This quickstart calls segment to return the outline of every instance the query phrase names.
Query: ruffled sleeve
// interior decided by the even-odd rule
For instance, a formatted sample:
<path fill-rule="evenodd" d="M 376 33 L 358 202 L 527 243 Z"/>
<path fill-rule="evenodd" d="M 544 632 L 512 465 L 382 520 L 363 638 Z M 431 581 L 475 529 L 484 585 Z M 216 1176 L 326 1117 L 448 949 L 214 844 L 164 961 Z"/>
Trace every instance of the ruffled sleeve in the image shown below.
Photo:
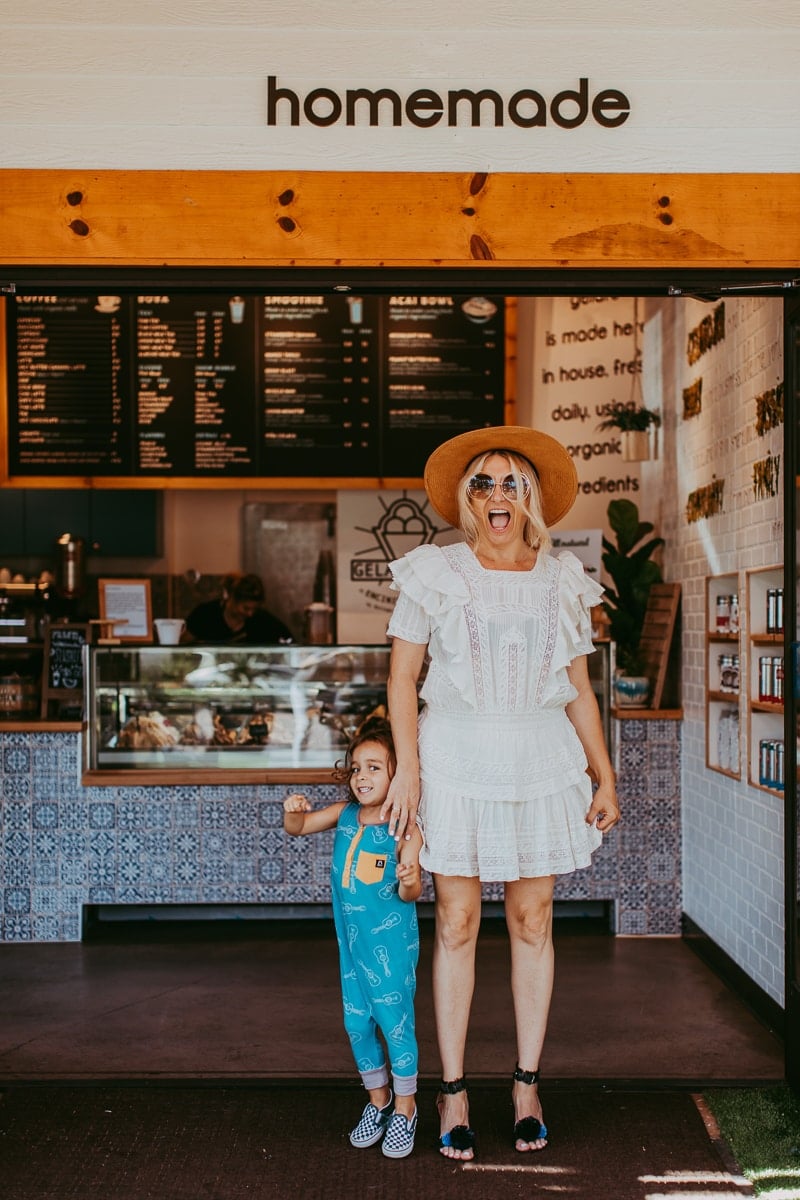
<path fill-rule="evenodd" d="M 552 669 L 557 671 L 568 666 L 575 658 L 593 652 L 590 609 L 600 603 L 604 589 L 587 575 L 579 559 L 571 551 L 562 551 L 557 558 L 559 569 L 558 591 L 559 609 L 558 629 Z"/>
<path fill-rule="evenodd" d="M 469 598 L 469 590 L 463 577 L 452 568 L 441 546 L 425 545 L 412 550 L 402 558 L 389 564 L 393 579 L 392 587 L 401 593 L 388 626 L 387 635 L 417 643 L 430 641 L 432 656 L 452 684 L 469 703 L 475 689 L 464 610 Z"/>

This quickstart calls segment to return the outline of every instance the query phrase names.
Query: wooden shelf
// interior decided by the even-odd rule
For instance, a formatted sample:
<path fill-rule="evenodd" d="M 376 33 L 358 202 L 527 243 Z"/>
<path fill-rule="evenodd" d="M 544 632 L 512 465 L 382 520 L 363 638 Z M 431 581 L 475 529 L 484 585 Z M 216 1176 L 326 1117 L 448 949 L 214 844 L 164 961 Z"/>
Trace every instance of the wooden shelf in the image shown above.
<path fill-rule="evenodd" d="M 784 633 L 766 633 L 768 589 L 784 586 L 784 573 L 782 565 L 770 566 L 746 571 L 746 595 L 748 640 L 747 677 L 747 735 L 748 757 L 747 779 L 750 786 L 772 795 L 782 797 L 783 790 L 760 783 L 760 745 L 763 740 L 783 744 L 784 703 L 759 700 L 759 657 L 785 657 L 785 644 Z"/>
<path fill-rule="evenodd" d="M 705 717 L 706 767 L 731 779 L 739 780 L 742 776 L 742 747 L 741 690 L 734 692 L 723 691 L 719 688 L 720 676 L 717 652 L 722 651 L 739 658 L 741 671 L 741 590 L 738 572 L 731 572 L 720 575 L 706 577 L 705 590 L 706 619 L 705 658 Z M 739 613 L 739 627 L 735 630 L 716 630 L 715 625 L 717 596 L 734 595 L 740 596 Z M 731 718 L 732 710 L 737 718 Z M 735 770 L 730 764 L 736 762 Z"/>

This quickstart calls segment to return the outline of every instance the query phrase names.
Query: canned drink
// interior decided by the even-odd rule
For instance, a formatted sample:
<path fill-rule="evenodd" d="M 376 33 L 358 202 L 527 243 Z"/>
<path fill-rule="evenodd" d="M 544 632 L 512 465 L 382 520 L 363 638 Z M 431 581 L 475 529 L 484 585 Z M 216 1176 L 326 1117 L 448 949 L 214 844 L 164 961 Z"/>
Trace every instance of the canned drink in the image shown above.
<path fill-rule="evenodd" d="M 767 656 L 759 657 L 759 675 L 758 696 L 760 701 L 767 702 L 771 700 L 772 696 L 772 658 Z"/>
<path fill-rule="evenodd" d="M 780 656 L 776 656 L 772 658 L 772 701 L 782 703 L 784 699 L 784 659 Z"/>

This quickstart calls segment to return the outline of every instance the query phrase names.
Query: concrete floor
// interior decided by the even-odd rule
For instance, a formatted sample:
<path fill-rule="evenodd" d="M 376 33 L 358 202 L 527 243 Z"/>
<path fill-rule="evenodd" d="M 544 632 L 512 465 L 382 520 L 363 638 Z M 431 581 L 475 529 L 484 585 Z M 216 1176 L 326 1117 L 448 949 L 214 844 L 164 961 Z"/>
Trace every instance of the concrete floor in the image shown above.
<path fill-rule="evenodd" d="M 342 1027 L 335 940 L 328 920 L 238 924 L 232 929 L 194 927 L 115 931 L 112 939 L 90 944 L 7 944 L 0 949 L 0 1081 L 89 1080 L 211 1080 L 352 1079 L 354 1070 Z M 644 1081 L 699 1085 L 715 1081 L 753 1083 L 784 1079 L 782 1045 L 680 939 L 613 936 L 556 931 L 556 986 L 542 1072 L 551 1083 Z M 507 941 L 501 920 L 484 921 L 478 956 L 478 974 L 468 1048 L 467 1073 L 475 1079 L 497 1080 L 508 1076 L 515 1063 Z M 417 1013 L 421 1076 L 430 1081 L 438 1077 L 430 986 L 431 923 L 423 922 Z"/>

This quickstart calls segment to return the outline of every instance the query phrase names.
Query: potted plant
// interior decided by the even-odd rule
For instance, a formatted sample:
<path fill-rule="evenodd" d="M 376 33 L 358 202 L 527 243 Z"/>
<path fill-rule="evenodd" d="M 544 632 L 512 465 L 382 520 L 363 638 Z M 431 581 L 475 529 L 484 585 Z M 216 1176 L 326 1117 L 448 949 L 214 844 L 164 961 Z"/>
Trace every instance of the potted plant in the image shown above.
<path fill-rule="evenodd" d="M 608 416 L 597 426 L 598 430 L 619 429 L 623 461 L 642 461 L 650 458 L 650 447 L 649 430 L 659 428 L 661 424 L 660 413 L 635 404 L 632 400 L 629 404 L 615 403 L 612 407 Z"/>
<path fill-rule="evenodd" d="M 618 705 L 642 706 L 646 701 L 650 686 L 639 651 L 639 646 L 651 585 L 662 581 L 661 567 L 651 557 L 665 542 L 659 537 L 644 539 L 655 530 L 652 523 L 640 521 L 637 505 L 626 498 L 610 501 L 607 511 L 608 522 L 615 535 L 616 545 L 603 536 L 602 565 L 613 584 L 607 585 L 602 605 L 609 619 L 609 633 L 616 646 L 617 675 L 613 685 Z"/>

